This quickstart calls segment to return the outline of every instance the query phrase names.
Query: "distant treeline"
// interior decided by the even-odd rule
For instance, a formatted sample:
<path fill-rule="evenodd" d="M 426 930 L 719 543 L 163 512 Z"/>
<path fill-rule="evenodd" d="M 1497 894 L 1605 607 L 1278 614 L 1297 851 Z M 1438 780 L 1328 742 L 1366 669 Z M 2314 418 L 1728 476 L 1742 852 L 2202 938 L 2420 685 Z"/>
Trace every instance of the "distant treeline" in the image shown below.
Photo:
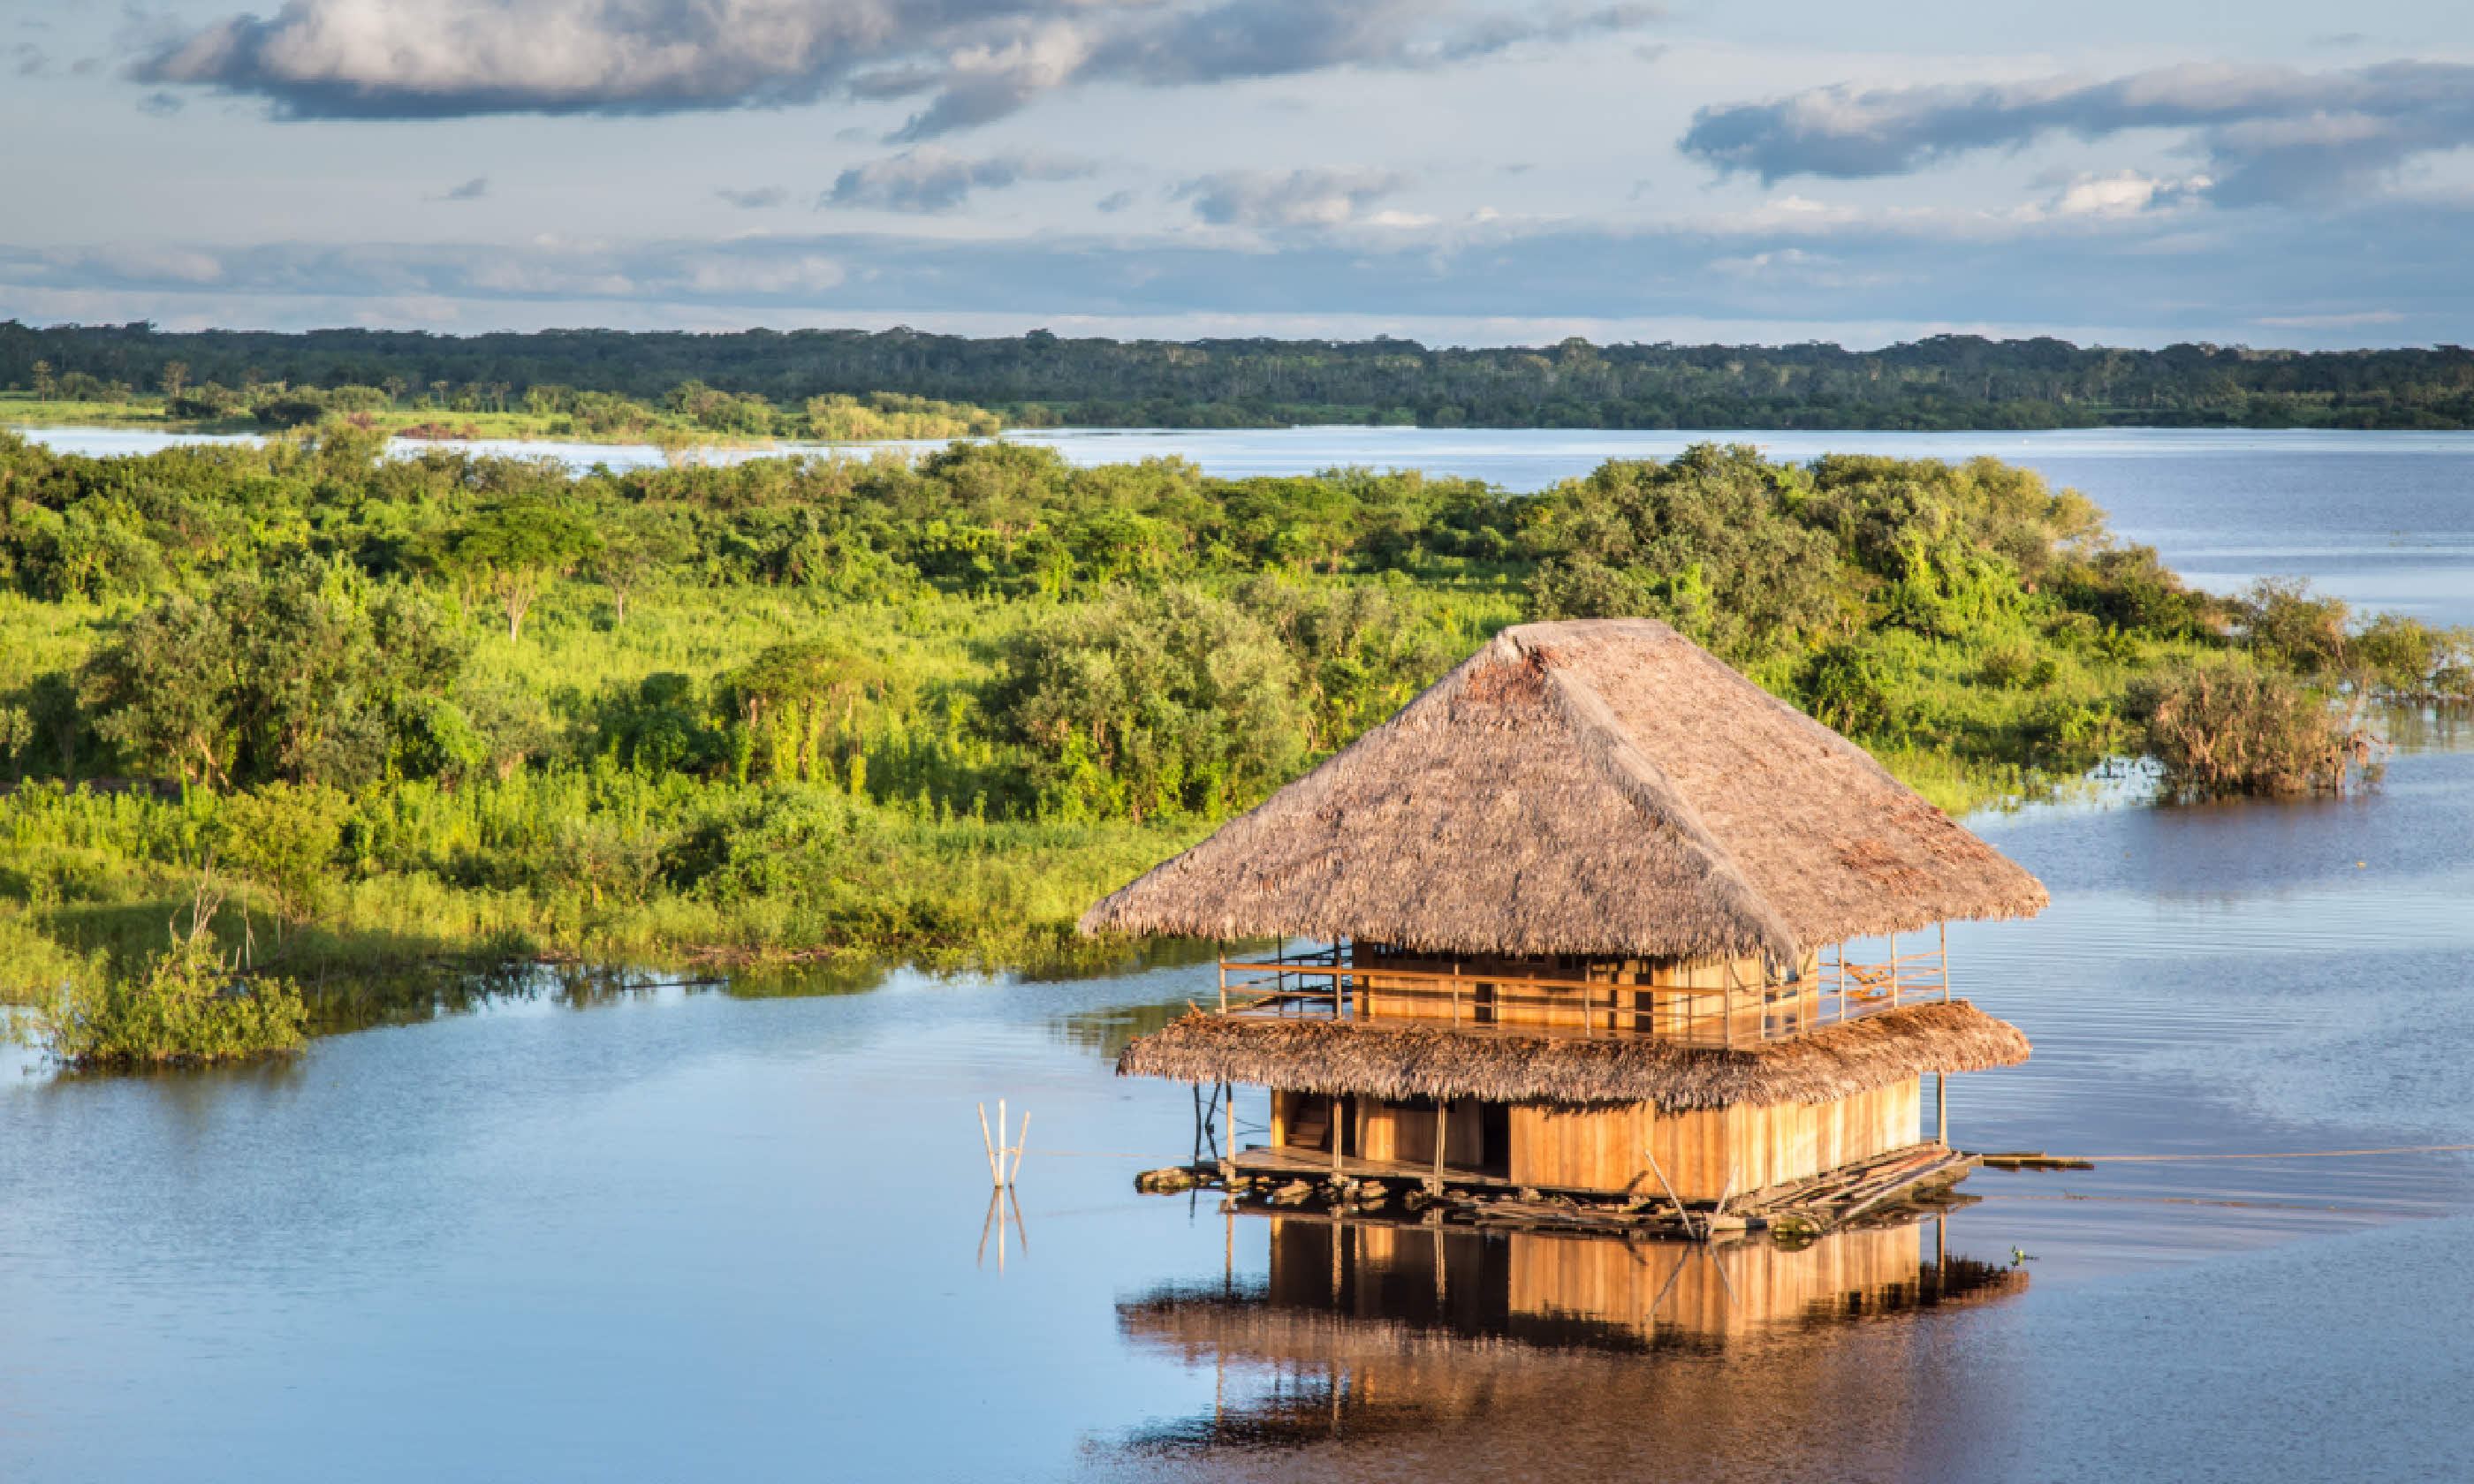
<path fill-rule="evenodd" d="M 1781 347 L 1595 346 L 1576 338 L 1546 347 L 1430 349 L 1413 341 L 1119 341 L 1049 334 L 978 340 L 901 329 L 637 333 L 582 329 L 456 337 L 377 330 L 161 332 L 149 324 L 36 327 L 0 322 L 0 385 L 32 391 L 44 382 L 158 394 L 167 367 L 192 384 L 316 388 L 400 386 L 447 401 L 503 402 L 541 387 L 654 401 L 684 382 L 794 408 L 816 396 L 890 393 L 1000 409 L 1015 423 L 1113 426 L 1267 426 L 1296 423 L 1377 422 L 1425 425 L 1671 428 L 2034 428 L 2118 425 L 2459 429 L 2474 425 L 2474 351 L 2462 347 L 2308 352 L 2185 343 L 2155 350 L 2082 347 L 2050 337 L 2005 342 L 1952 334 L 1863 352 L 1820 343 Z"/>

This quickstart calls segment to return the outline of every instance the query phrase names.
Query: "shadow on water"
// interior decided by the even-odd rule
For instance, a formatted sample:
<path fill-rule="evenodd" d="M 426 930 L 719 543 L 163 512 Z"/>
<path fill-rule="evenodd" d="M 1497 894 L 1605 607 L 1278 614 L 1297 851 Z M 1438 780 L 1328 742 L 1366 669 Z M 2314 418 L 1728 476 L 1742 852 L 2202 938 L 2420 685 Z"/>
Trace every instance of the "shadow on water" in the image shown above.
<path fill-rule="evenodd" d="M 1131 1345 L 1216 1374 L 1211 1411 L 1154 1423 L 1091 1448 L 1111 1459 L 1211 1463 L 1216 1455 L 1337 1449 L 1375 1438 L 1394 1450 L 1404 1437 L 1483 1439 L 1487 1451 L 1563 1450 L 1599 1440 L 1638 1440 L 1645 1420 L 1752 1421 L 1760 1405 L 1744 1395 L 1724 1411 L 1694 1404 L 1714 1387 L 1752 1389 L 1784 1408 L 1827 1407 L 1827 1388 L 1812 1385 L 1848 1327 L 2004 1299 L 2026 1288 L 2026 1272 L 1949 1254 L 1931 1223 L 1841 1232 L 1797 1247 L 1761 1238 L 1715 1245 L 1525 1233 L 1490 1233 L 1291 1216 L 1230 1226 L 1228 1270 L 1221 1283 L 1169 1284 L 1118 1304 L 1118 1326 Z M 1267 1244 L 1268 1269 L 1240 1279 L 1235 1249 Z"/>

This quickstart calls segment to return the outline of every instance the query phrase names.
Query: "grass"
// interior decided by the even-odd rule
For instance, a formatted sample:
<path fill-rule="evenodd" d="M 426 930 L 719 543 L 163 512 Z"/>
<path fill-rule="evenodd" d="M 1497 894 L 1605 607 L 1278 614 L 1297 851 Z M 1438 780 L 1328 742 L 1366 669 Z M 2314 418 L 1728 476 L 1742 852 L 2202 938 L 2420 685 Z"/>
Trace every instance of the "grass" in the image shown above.
<path fill-rule="evenodd" d="M 392 436 L 404 436 L 416 429 L 443 428 L 442 441 L 474 440 L 618 445 L 637 445 L 651 442 L 675 443 L 681 450 L 767 448 L 786 441 L 806 443 L 812 440 L 716 434 L 677 416 L 660 415 L 650 427 L 596 434 L 576 424 L 573 418 L 520 411 L 465 411 L 423 405 L 402 405 L 360 415 L 367 426 Z M 101 428 L 211 435 L 265 435 L 272 431 L 248 412 L 211 419 L 170 417 L 164 397 L 134 396 L 124 402 L 41 398 L 21 391 L 0 391 L 0 426 L 20 429 Z M 813 440 L 813 442 L 866 443 L 869 439 Z"/>

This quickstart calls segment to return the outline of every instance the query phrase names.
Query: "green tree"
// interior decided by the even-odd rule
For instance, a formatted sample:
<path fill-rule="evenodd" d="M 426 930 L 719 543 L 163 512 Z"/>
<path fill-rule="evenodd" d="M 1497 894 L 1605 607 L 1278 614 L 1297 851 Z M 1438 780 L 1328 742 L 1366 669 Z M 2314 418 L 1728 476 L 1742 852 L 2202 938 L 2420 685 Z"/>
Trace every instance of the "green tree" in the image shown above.
<path fill-rule="evenodd" d="M 727 680 L 726 689 L 735 699 L 751 732 L 764 727 L 768 712 L 789 727 L 794 737 L 796 772 L 803 780 L 813 777 L 817 744 L 827 724 L 837 721 L 845 735 L 855 734 L 861 703 L 870 692 L 881 690 L 889 679 L 882 664 L 847 646 L 828 641 L 800 641 L 773 645 Z"/>
<path fill-rule="evenodd" d="M 1828 625 L 1843 590 L 1835 542 L 1798 517 L 1808 488 L 1793 467 L 1771 464 L 1750 445 L 1697 444 L 1668 463 L 1610 461 L 1585 479 L 1569 481 L 1542 497 L 1528 514 L 1522 542 L 1536 556 L 1564 563 L 1569 572 L 1552 601 L 1612 601 L 1618 588 L 1582 564 L 1628 576 L 1650 615 L 1665 618 L 1696 640 L 1739 662 L 1757 658 Z"/>
<path fill-rule="evenodd" d="M 164 362 L 158 375 L 158 380 L 167 402 L 177 402 L 188 381 L 188 369 L 185 363 L 178 360 Z"/>
<path fill-rule="evenodd" d="M 226 799 L 217 813 L 217 832 L 224 860 L 262 884 L 275 899 L 278 914 L 285 923 L 299 925 L 316 915 L 352 804 L 349 797 L 316 782 L 298 786 L 278 781 Z"/>
<path fill-rule="evenodd" d="M 451 539 L 447 557 L 451 566 L 497 600 L 507 620 L 509 640 L 519 640 L 525 616 L 549 580 L 569 574 L 601 544 L 590 526 L 559 504 L 541 498 L 519 498 L 486 508 L 462 526 Z"/>
<path fill-rule="evenodd" d="M 237 573 L 219 581 L 203 599 L 180 594 L 135 615 L 89 655 L 79 675 L 79 693 L 101 733 L 140 767 L 167 769 L 187 779 L 220 789 L 274 781 L 358 784 L 402 757 L 433 704 L 450 690 L 464 658 L 448 628 L 417 594 L 371 584 L 349 570 L 309 560 L 266 574 Z"/>
<path fill-rule="evenodd" d="M 1033 750 L 1033 774 L 1055 807 L 1067 815 L 1220 813 L 1252 800 L 1291 776 L 1305 753 L 1310 727 L 1296 662 L 1266 625 L 1234 605 L 1190 588 L 1172 587 L 1065 614 L 1018 635 L 1004 652 L 1002 676 L 990 691 L 989 711 L 1001 733 Z"/>
<path fill-rule="evenodd" d="M 602 522 L 597 533 L 598 544 L 587 558 L 587 571 L 610 590 L 614 601 L 616 625 L 624 625 L 630 593 L 691 555 L 693 545 L 677 522 L 660 511 L 630 505 Z"/>

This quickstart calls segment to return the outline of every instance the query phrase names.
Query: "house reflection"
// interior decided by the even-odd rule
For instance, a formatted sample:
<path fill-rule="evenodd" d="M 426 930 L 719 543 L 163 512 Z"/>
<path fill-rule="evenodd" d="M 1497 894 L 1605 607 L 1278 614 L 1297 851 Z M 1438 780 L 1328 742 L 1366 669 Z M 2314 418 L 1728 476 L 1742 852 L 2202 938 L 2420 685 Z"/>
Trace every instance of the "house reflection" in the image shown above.
<path fill-rule="evenodd" d="M 1269 1219 L 1269 1273 L 1261 1280 L 1165 1288 L 1120 1304 L 1120 1325 L 1129 1339 L 1217 1370 L 1219 1400 L 1211 1414 L 1152 1428 L 1128 1441 L 1135 1454 L 1308 1444 L 1475 1424 L 1489 1437 L 1579 1406 L 1590 1419 L 1566 1424 L 1636 1436 L 1640 1428 L 1705 1427 L 1724 1410 L 1687 1400 L 1732 1372 L 1764 1378 L 1826 1365 L 1831 1334 L 1853 1322 L 2000 1299 L 2025 1287 L 2025 1272 L 1945 1254 L 1940 1222 L 1841 1232 L 1794 1247 L 1766 1238 L 1711 1244 L 1525 1233 L 1495 1233 L 1291 1215 Z M 1789 1382 L 1807 1406 L 1819 1386 Z M 1254 1223 L 1232 1227 L 1232 1243 Z"/>

